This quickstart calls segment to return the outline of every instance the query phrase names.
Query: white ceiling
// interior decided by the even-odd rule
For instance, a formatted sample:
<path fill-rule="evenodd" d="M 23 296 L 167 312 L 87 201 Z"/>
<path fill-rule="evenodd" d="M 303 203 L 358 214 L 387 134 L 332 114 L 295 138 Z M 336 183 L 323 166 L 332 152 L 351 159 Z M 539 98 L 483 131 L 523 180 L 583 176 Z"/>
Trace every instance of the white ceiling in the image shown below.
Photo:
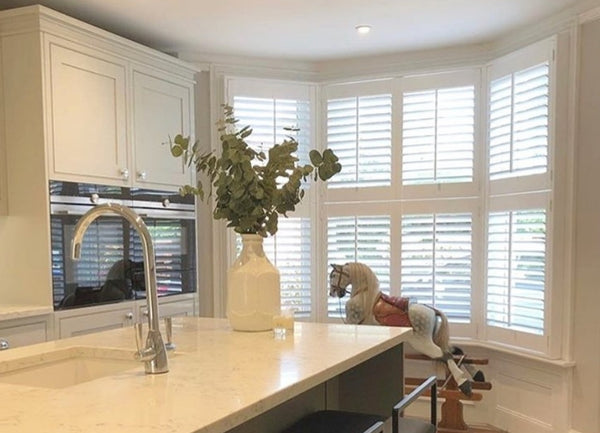
<path fill-rule="evenodd" d="M 139 0 L 0 0 L 0 10 L 39 3 L 157 49 L 169 52 L 185 52 L 311 61 L 320 61 L 369 55 L 377 55 L 489 42 L 519 28 L 534 26 L 542 20 L 558 13 L 580 12 L 598 3 L 593 0 Z M 370 24 L 373 29 L 369 35 L 359 36 L 353 27 L 358 24 Z"/>

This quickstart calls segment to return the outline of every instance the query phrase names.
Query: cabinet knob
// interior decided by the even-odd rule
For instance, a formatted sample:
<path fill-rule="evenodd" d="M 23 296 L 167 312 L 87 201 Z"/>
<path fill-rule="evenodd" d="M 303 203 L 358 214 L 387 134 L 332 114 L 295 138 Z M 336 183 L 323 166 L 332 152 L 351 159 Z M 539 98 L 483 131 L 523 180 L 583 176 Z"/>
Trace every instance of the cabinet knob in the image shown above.
<path fill-rule="evenodd" d="M 5 350 L 9 349 L 10 346 L 7 340 L 3 339 L 0 339 L 0 350 Z"/>
<path fill-rule="evenodd" d="M 132 312 L 128 312 L 127 314 L 126 312 L 125 318 L 129 320 L 132 320 L 134 316 Z"/>
<path fill-rule="evenodd" d="M 148 317 L 149 313 L 148 310 L 143 310 L 142 314 L 144 315 L 142 316 Z"/>
<path fill-rule="evenodd" d="M 162 201 L 162 205 L 165 209 L 166 208 L 170 206 L 170 200 L 166 198 Z"/>
<path fill-rule="evenodd" d="M 99 201 L 100 196 L 96 193 L 92 193 L 90 197 L 90 202 L 94 204 L 97 204 Z"/>
<path fill-rule="evenodd" d="M 120 172 L 122 177 L 122 178 L 126 180 L 129 179 L 129 170 L 125 168 L 123 170 L 122 168 Z"/>
<path fill-rule="evenodd" d="M 139 172 L 138 173 L 138 179 L 141 180 L 146 180 L 147 174 L 145 171 L 141 171 Z"/>

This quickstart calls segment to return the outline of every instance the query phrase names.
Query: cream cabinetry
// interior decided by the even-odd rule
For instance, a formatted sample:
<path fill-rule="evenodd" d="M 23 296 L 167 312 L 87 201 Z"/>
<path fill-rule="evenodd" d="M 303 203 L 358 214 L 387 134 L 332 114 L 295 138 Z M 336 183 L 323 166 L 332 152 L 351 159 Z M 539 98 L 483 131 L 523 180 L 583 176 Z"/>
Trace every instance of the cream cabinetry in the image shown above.
<path fill-rule="evenodd" d="M 130 326 L 137 322 L 147 322 L 147 311 L 145 299 L 136 301 L 126 302 L 101 306 L 87 307 L 71 310 L 54 312 L 55 322 L 55 338 L 59 339 L 102 331 Z M 179 296 L 159 298 L 159 317 L 192 316 L 195 312 L 196 295 L 177 295 Z"/>
<path fill-rule="evenodd" d="M 49 177 L 53 179 L 83 181 L 94 183 L 116 182 L 127 185 L 129 181 L 129 168 L 127 128 L 127 66 L 125 62 L 116 57 L 97 50 L 88 48 L 57 37 L 47 36 L 46 45 L 48 70 L 47 79 L 47 117 L 48 127 L 47 142 L 49 169 Z"/>
<path fill-rule="evenodd" d="M 43 39 L 46 50 L 47 117 L 49 127 L 47 139 L 49 174 L 50 179 L 170 189 L 175 189 L 191 181 L 191 171 L 178 159 L 170 157 L 168 138 L 180 133 L 187 135 L 192 134 L 193 112 L 193 75 L 186 77 L 156 68 L 150 63 L 131 62 L 119 56 L 119 51 L 108 53 L 47 34 Z"/>
<path fill-rule="evenodd" d="M 195 315 L 195 305 L 196 301 L 194 295 L 184 295 L 173 298 L 163 298 L 159 299 L 159 318 L 182 316 L 190 316 Z M 149 312 L 145 303 L 139 307 L 139 313 L 140 321 L 146 320 Z"/>
<path fill-rule="evenodd" d="M 60 339 L 112 329 L 121 328 L 128 326 L 132 326 L 135 322 L 135 302 L 124 304 L 106 306 L 82 308 L 76 310 L 60 312 L 55 312 L 55 338 Z"/>
<path fill-rule="evenodd" d="M 176 159 L 171 157 L 166 142 L 169 136 L 181 132 L 194 135 L 193 95 L 195 70 L 184 62 L 41 6 L 37 5 L 0 12 L 0 212 L 7 199 L 9 206 L 7 217 L 0 217 L 0 304 L 46 307 L 53 307 L 48 181 L 59 180 L 175 190 L 182 183 L 190 181 Z"/>
<path fill-rule="evenodd" d="M 51 315 L 44 315 L 33 317 L 0 321 L 0 338 L 6 341 L 11 348 L 44 342 L 52 338 Z"/>
<path fill-rule="evenodd" d="M 193 96 L 193 89 L 189 83 L 174 76 L 167 76 L 163 73 L 158 74 L 148 69 L 143 70 L 138 68 L 133 71 L 133 131 L 135 180 L 136 184 L 160 188 L 175 185 L 179 186 L 191 182 L 190 172 L 180 159 L 171 158 L 169 153 L 168 138 L 179 132 L 185 135 L 189 135 L 192 128 L 192 115 L 191 111 Z"/>

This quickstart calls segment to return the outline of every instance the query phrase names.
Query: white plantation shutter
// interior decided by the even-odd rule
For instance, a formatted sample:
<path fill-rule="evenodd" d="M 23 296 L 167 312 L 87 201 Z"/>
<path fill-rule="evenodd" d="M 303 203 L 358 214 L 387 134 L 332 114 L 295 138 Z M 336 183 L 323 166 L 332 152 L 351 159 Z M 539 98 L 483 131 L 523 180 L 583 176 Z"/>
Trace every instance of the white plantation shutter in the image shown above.
<path fill-rule="evenodd" d="M 334 99 L 327 100 L 327 147 L 332 149 L 339 158 L 342 165 L 342 171 L 328 182 L 328 187 L 336 188 L 386 186 L 391 185 L 391 166 L 392 144 L 391 140 L 392 110 L 392 94 L 376 95 Z"/>
<path fill-rule="evenodd" d="M 328 218 L 328 229 L 327 233 L 328 245 L 328 268 L 332 264 L 338 264 L 342 265 L 349 262 L 361 262 L 370 267 L 376 275 L 379 281 L 381 291 L 389 294 L 390 288 L 391 242 L 391 220 L 389 216 L 350 216 L 348 217 L 334 217 Z M 340 302 L 329 297 L 328 306 L 328 317 L 344 317 L 344 308 L 340 309 Z M 348 299 L 344 299 L 341 303 L 345 303 Z"/>
<path fill-rule="evenodd" d="M 489 129 L 489 171 L 491 180 L 545 173 L 548 169 L 549 113 L 549 62 L 542 63 L 492 80 L 490 84 Z"/>
<path fill-rule="evenodd" d="M 310 138 L 310 104 L 308 100 L 297 100 L 240 96 L 233 96 L 234 116 L 240 121 L 236 124 L 240 128 L 249 125 L 253 131 L 251 135 L 247 137 L 246 141 L 254 150 L 267 152 L 275 144 L 280 144 L 290 135 L 298 141 L 298 157 L 303 161 L 308 161 L 308 153 Z M 285 128 L 299 129 L 297 131 L 290 131 Z"/>
<path fill-rule="evenodd" d="M 546 278 L 546 211 L 541 209 L 494 212 L 489 214 L 488 244 L 487 309 L 487 323 L 491 326 L 506 328 L 539 335 L 544 335 L 545 284 Z"/>
<path fill-rule="evenodd" d="M 404 185 L 412 185 L 438 183 L 471 182 L 473 178 L 475 111 L 475 90 L 473 85 L 466 86 L 409 92 L 404 92 L 403 99 L 402 177 Z"/>
<path fill-rule="evenodd" d="M 311 312 L 311 223 L 309 218 L 292 218 L 280 218 L 278 222 L 278 231 L 275 236 L 267 238 L 264 242 L 265 253 L 269 259 L 278 269 L 280 273 L 281 291 L 281 307 L 294 307 L 296 317 L 309 317 Z"/>
<path fill-rule="evenodd" d="M 408 215 L 402 216 L 401 267 L 401 294 L 412 298 L 418 302 L 434 306 L 444 312 L 450 321 L 457 323 L 469 323 L 471 318 L 472 234 L 472 217 L 470 213 L 450 214 L 432 214 Z"/>
<path fill-rule="evenodd" d="M 312 147 L 312 108 L 310 86 L 270 82 L 263 80 L 232 78 L 227 81 L 230 102 L 233 106 L 238 128 L 250 126 L 254 132 L 246 138 L 247 143 L 256 151 L 263 151 L 268 157 L 268 150 L 275 144 L 280 144 L 290 135 L 298 141 L 298 149 L 297 156 L 302 164 L 309 162 L 308 152 Z M 282 216 L 278 219 L 278 230 L 276 234 L 265 239 L 263 246 L 265 253 L 273 265 L 277 267 L 280 273 L 281 289 L 281 305 L 294 308 L 296 317 L 311 317 L 312 281 L 311 218 L 306 216 L 310 209 L 309 192 L 307 187 L 307 194 L 302 204 L 298 206 L 296 212 L 287 218 Z M 236 235 L 235 240 L 237 255 L 242 250 L 241 236 Z M 292 132 L 286 128 L 298 129 Z"/>
<path fill-rule="evenodd" d="M 278 230 L 275 235 L 264 239 L 263 244 L 263 249 L 270 262 L 277 267 L 280 273 L 281 293 L 281 306 L 295 308 L 295 317 L 309 317 L 311 312 L 311 225 L 310 218 L 299 217 L 281 217 L 278 222 Z M 240 235 L 236 233 L 236 256 L 242 251 L 242 240 Z"/>

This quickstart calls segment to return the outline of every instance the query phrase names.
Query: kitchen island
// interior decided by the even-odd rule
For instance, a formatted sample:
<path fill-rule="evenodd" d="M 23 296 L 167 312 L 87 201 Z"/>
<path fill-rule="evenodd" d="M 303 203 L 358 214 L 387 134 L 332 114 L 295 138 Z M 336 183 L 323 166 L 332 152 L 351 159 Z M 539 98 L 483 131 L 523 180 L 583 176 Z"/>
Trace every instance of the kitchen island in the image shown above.
<path fill-rule="evenodd" d="M 137 432 L 203 432 L 212 433 L 253 431 L 263 433 L 278 432 L 307 412 L 327 407 L 391 414 L 391 405 L 400 398 L 402 390 L 402 344 L 413 330 L 407 328 L 296 322 L 294 332 L 284 338 L 275 338 L 272 332 L 245 333 L 232 331 L 225 319 L 173 318 L 173 340 L 177 347 L 169 356 L 169 373 L 157 375 L 145 375 L 142 363 L 131 364 L 135 346 L 133 328 L 119 329 L 44 343 L 0 352 L 0 392 L 3 397 L 0 424 L 0 432 Z M 117 357 L 122 360 L 124 367 L 95 379 L 72 384 L 51 370 L 37 383 L 11 383 L 9 370 L 46 360 L 85 355 L 101 363 L 103 358 L 118 366 Z"/>

